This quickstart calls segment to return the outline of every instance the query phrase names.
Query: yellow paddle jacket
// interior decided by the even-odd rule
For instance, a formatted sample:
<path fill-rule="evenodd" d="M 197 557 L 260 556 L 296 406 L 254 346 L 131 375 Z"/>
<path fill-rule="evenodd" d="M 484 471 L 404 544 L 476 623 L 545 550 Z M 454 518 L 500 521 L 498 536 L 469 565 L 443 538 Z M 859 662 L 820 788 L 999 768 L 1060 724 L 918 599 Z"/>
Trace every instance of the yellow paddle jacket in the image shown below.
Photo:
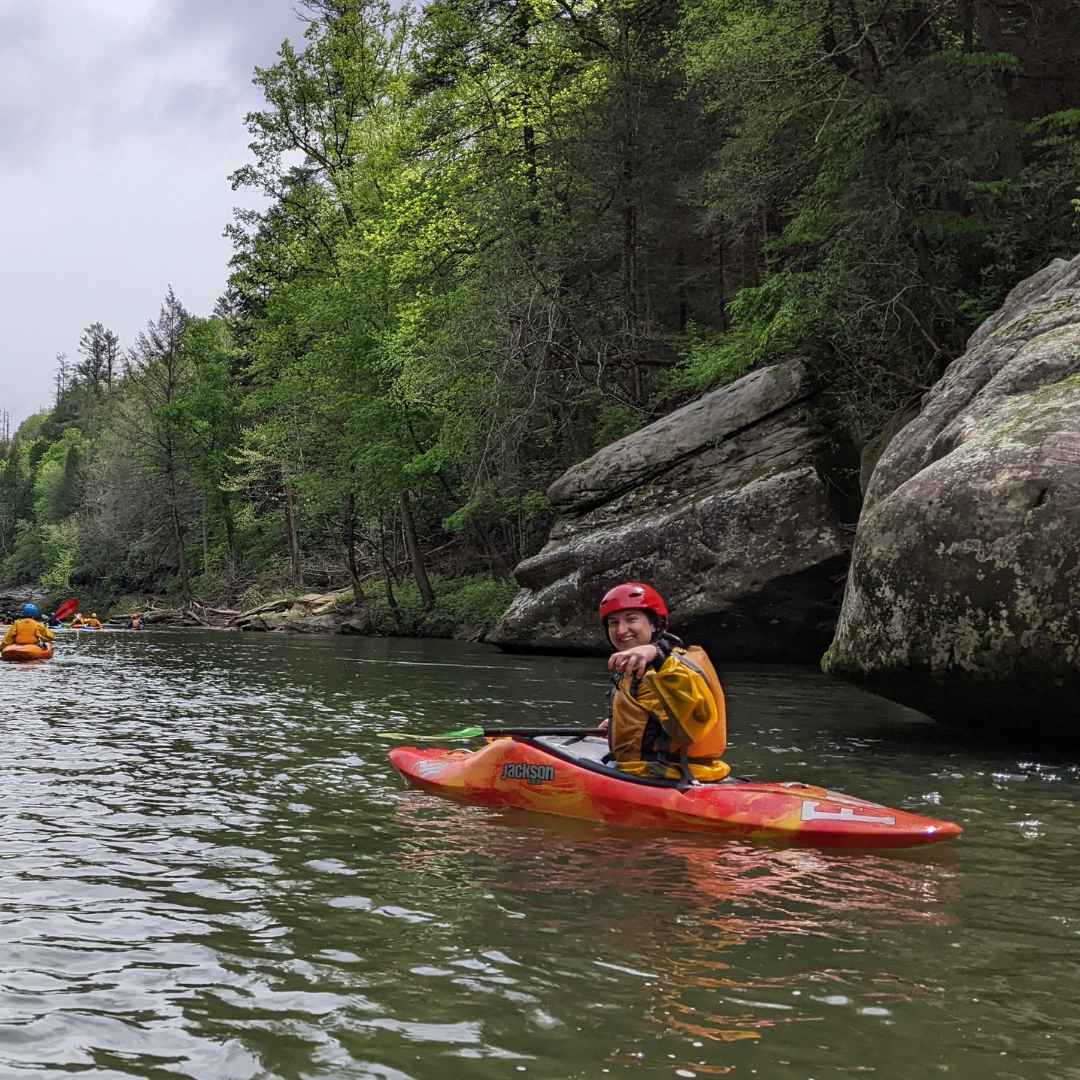
<path fill-rule="evenodd" d="M 687 773 L 700 781 L 718 781 L 730 774 L 730 767 L 721 759 L 726 747 L 726 711 L 722 686 L 711 662 L 702 648 L 674 646 L 658 668 L 651 669 L 638 681 L 619 675 L 613 682 L 609 736 L 610 755 L 618 768 L 636 775 L 672 779 L 684 778 Z"/>
<path fill-rule="evenodd" d="M 19 618 L 10 625 L 0 647 L 12 644 L 26 645 L 37 644 L 54 640 L 54 633 L 42 623 L 32 618 Z"/>

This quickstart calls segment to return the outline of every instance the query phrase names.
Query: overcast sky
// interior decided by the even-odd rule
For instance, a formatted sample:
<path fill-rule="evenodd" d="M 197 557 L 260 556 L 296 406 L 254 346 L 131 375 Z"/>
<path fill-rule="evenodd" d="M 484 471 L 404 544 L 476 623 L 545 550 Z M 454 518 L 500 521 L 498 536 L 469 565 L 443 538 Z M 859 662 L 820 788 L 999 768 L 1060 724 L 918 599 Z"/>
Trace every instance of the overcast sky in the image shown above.
<path fill-rule="evenodd" d="M 285 36 L 299 42 L 304 28 L 294 0 L 0 0 L 0 212 L 4 216 L 0 261 L 0 410 L 9 409 L 14 424 L 52 402 L 55 355 L 64 351 L 74 358 L 82 328 L 97 320 L 117 332 L 125 349 L 148 319 L 155 317 L 169 284 L 193 314 L 207 314 L 224 286 L 230 247 L 221 234 L 241 196 L 231 191 L 227 174 L 248 160 L 244 114 L 261 101 L 250 79 L 255 65 L 269 66 Z"/>

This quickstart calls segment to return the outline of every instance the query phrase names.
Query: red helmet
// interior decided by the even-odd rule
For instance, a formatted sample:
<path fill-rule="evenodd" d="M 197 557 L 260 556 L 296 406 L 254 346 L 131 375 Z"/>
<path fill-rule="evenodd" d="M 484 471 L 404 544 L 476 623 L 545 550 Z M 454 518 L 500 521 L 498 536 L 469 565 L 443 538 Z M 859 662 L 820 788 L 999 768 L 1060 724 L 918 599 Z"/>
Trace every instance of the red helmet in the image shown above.
<path fill-rule="evenodd" d="M 599 613 L 602 624 L 606 625 L 607 618 L 620 611 L 637 609 L 649 611 L 665 625 L 670 614 L 662 596 L 651 586 L 638 582 L 627 582 L 614 587 L 605 594 L 600 604 Z"/>

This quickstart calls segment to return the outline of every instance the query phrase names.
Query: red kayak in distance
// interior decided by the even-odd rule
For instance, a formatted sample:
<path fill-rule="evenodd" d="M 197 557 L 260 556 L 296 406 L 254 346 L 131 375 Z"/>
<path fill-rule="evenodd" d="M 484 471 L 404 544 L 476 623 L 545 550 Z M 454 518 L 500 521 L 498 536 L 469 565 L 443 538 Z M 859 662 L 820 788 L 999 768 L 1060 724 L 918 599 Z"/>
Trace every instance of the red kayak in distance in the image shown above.
<path fill-rule="evenodd" d="M 959 837 L 962 827 L 799 782 L 756 782 L 730 778 L 722 782 L 681 787 L 676 782 L 646 780 L 623 773 L 602 763 L 608 748 L 604 738 L 568 736 L 514 737 L 492 738 L 480 750 L 396 748 L 389 755 L 392 763 L 410 785 L 447 797 L 492 808 L 513 808 L 616 826 L 681 831 L 708 831 L 724 837 L 739 837 L 812 846 L 885 849 L 923 845 Z"/>

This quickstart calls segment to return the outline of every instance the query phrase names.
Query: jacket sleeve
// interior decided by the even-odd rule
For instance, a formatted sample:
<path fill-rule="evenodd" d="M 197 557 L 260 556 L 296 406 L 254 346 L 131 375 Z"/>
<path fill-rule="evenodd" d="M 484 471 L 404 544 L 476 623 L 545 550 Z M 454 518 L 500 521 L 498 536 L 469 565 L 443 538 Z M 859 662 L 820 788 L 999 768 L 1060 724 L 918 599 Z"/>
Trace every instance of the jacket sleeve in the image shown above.
<path fill-rule="evenodd" d="M 708 685 L 700 675 L 670 655 L 657 671 L 647 674 L 641 683 L 637 696 L 639 703 L 658 717 L 668 736 L 676 746 L 687 746 L 699 739 L 716 719 L 716 711 Z"/>
<path fill-rule="evenodd" d="M 8 628 L 0 647 L 6 646 L 14 642 L 16 630 L 14 621 Z"/>

